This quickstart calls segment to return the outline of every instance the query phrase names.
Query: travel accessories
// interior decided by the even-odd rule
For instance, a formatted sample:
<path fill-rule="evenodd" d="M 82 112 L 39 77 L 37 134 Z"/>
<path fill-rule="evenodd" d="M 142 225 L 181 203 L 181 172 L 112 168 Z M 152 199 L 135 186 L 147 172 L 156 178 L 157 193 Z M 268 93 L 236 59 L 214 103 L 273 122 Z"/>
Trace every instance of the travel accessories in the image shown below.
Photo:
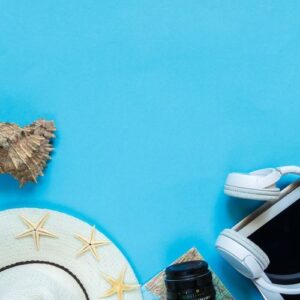
<path fill-rule="evenodd" d="M 246 198 L 262 200 L 271 200 L 274 202 L 267 202 L 231 229 L 225 229 L 219 236 L 216 243 L 217 249 L 224 258 L 237 270 L 243 275 L 251 279 L 266 300 L 300 299 L 300 242 L 299 238 L 300 220 L 300 183 L 296 182 L 281 190 L 274 185 L 282 175 L 290 173 L 300 174 L 300 167 L 281 167 L 274 169 L 266 169 L 257 171 L 247 174 L 242 174 L 234 173 L 229 175 L 226 182 L 225 192 L 239 198 Z"/>
<path fill-rule="evenodd" d="M 165 270 L 163 270 L 143 285 L 142 289 L 143 295 L 143 300 L 167 300 L 167 289 L 165 284 L 166 274 Z M 212 272 L 212 277 L 214 288 L 216 292 L 216 300 L 234 300 L 233 296 L 230 293 L 215 273 L 210 269 L 211 274 Z M 204 260 L 203 256 L 199 252 L 196 248 L 192 248 L 186 252 L 170 265 L 180 264 L 187 262 L 195 261 Z M 190 299 L 195 300 L 198 298 L 194 298 L 193 289 L 184 290 L 188 292 L 184 295 L 184 299 Z M 190 281 L 191 277 L 187 280 Z M 180 284 L 182 280 L 178 283 Z"/>

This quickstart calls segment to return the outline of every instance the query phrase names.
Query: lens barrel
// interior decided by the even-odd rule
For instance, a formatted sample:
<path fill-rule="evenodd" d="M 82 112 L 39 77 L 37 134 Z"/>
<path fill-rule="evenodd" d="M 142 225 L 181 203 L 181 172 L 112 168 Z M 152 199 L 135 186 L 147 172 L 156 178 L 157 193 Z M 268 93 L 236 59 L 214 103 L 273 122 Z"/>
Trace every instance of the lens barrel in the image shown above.
<path fill-rule="evenodd" d="M 167 300 L 215 300 L 215 290 L 212 281 L 212 274 L 208 267 L 208 264 L 204 261 L 199 260 L 197 261 L 191 261 L 173 265 L 168 267 L 165 272 L 166 276 L 165 278 L 165 282 L 167 290 Z"/>

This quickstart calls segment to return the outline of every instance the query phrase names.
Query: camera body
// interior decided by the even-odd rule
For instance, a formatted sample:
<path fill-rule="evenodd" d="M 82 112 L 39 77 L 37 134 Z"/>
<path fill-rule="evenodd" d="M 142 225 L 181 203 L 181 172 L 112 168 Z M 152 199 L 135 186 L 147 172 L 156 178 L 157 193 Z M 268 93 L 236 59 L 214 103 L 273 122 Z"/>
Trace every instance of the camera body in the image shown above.
<path fill-rule="evenodd" d="M 208 267 L 208 264 L 204 261 L 199 260 L 193 261 L 185 262 L 173 265 L 168 267 L 165 272 L 166 275 L 165 282 L 167 290 L 167 300 L 215 300 L 216 293 L 213 285 L 212 278 L 212 274 Z"/>

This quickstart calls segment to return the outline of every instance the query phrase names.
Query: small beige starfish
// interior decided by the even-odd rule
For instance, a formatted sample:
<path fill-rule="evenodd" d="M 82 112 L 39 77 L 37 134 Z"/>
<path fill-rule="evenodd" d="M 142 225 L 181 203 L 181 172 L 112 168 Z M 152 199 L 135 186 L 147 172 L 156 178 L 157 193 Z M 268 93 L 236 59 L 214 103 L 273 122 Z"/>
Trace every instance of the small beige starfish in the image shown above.
<path fill-rule="evenodd" d="M 32 236 L 37 250 L 38 252 L 40 248 L 40 237 L 43 236 L 54 238 L 57 238 L 57 235 L 43 228 L 43 227 L 45 223 L 49 217 L 49 214 L 45 214 L 37 223 L 34 223 L 24 216 L 20 216 L 23 222 L 23 223 L 29 228 L 15 237 L 18 238 L 23 238 L 28 236 Z"/>
<path fill-rule="evenodd" d="M 83 245 L 82 248 L 78 251 L 77 256 L 79 256 L 83 254 L 88 251 L 91 251 L 95 259 L 99 261 L 99 256 L 97 252 L 97 248 L 101 246 L 103 246 L 109 244 L 109 242 L 108 241 L 100 240 L 95 240 L 95 226 L 93 226 L 91 230 L 90 237 L 88 238 L 83 237 L 82 235 L 76 234 L 75 237 L 81 241 Z"/>
<path fill-rule="evenodd" d="M 115 279 L 108 275 L 102 273 L 102 275 L 107 282 L 111 285 L 111 288 L 104 293 L 101 297 L 102 298 L 106 298 L 111 296 L 115 294 L 118 296 L 118 300 L 123 300 L 124 294 L 124 292 L 131 291 L 136 289 L 139 288 L 139 285 L 135 285 L 127 284 L 124 282 L 126 270 L 126 268 L 125 267 L 117 279 Z"/>

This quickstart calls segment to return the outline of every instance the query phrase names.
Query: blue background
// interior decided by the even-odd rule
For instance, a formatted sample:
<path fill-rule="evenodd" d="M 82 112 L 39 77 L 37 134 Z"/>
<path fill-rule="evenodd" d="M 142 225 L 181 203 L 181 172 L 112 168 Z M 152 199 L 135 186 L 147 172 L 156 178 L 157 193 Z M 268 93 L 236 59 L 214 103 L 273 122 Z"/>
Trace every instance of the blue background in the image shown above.
<path fill-rule="evenodd" d="M 63 1 L 26 1 L 0 0 L 0 119 L 25 125 L 40 117 L 55 121 L 58 129 L 53 159 L 37 185 L 29 184 L 19 190 L 17 181 L 5 175 L 0 177 L 0 209 L 25 206 L 46 207 L 70 213 L 96 225 L 118 244 L 132 263 L 141 282 L 144 282 L 191 247 L 196 245 L 237 299 L 261 299 L 252 284 L 229 267 L 215 252 L 214 243 L 220 230 L 236 223 L 254 209 L 259 203 L 231 199 L 223 195 L 222 188 L 227 173 L 234 170 L 245 171 L 263 167 L 300 163 L 299 105 L 300 93 L 300 5 L 299 1 Z"/>

